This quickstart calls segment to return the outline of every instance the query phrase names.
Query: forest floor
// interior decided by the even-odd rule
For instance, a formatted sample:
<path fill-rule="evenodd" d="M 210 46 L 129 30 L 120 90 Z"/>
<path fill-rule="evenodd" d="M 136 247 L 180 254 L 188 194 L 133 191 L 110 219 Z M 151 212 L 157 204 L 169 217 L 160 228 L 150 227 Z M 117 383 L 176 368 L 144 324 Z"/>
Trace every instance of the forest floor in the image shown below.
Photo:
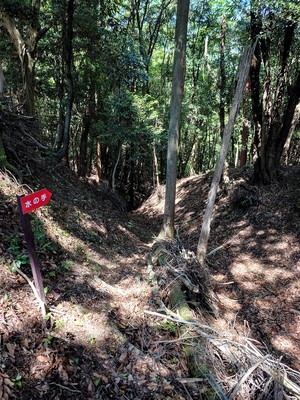
<path fill-rule="evenodd" d="M 156 191 L 138 210 L 128 213 L 121 210 L 121 201 L 107 188 L 80 181 L 65 167 L 38 167 L 33 163 L 27 165 L 26 184 L 20 185 L 7 170 L 0 173 L 0 371 L 0 398 L 33 399 L 63 400 L 68 399 L 175 399 L 205 399 L 206 388 L 203 379 L 189 380 L 190 374 L 179 337 L 178 326 L 146 311 L 158 311 L 158 297 L 163 300 L 168 287 L 158 289 L 149 274 L 146 258 L 150 251 L 162 224 L 163 192 Z M 271 353 L 290 368 L 300 372 L 300 229 L 300 167 L 295 166 L 282 169 L 281 179 L 268 187 L 250 186 L 248 171 L 232 171 L 229 187 L 220 189 L 216 205 L 209 244 L 207 263 L 217 301 L 219 317 L 208 320 L 218 332 L 230 329 L 257 340 L 262 348 Z M 31 216 L 50 314 L 46 325 L 43 320 L 36 299 L 26 280 L 12 271 L 11 266 L 14 260 L 30 278 L 31 272 L 25 244 L 19 222 L 16 195 L 29 193 L 44 187 L 51 191 L 53 196 L 49 205 L 34 212 Z M 201 222 L 211 178 L 211 174 L 182 179 L 178 184 L 176 206 L 177 243 L 191 253 L 196 251 Z"/>

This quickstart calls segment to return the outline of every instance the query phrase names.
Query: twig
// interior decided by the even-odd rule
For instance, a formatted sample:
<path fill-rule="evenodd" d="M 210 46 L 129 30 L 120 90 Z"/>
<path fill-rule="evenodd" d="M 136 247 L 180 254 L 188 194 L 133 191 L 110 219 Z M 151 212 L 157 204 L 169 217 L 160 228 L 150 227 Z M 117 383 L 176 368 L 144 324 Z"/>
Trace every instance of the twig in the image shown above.
<path fill-rule="evenodd" d="M 208 374 L 207 377 L 211 385 L 215 391 L 217 396 L 222 400 L 229 400 L 227 396 L 223 393 L 223 391 L 213 375 L 212 374 Z"/>
<path fill-rule="evenodd" d="M 41 149 L 49 151 L 49 148 L 46 146 L 37 141 L 36 139 L 22 129 L 22 133 L 23 133 L 28 137 Z"/>
<path fill-rule="evenodd" d="M 184 337 L 184 335 L 183 335 L 178 338 L 179 339 L 169 340 L 153 341 L 150 343 L 157 344 L 171 344 L 180 342 L 190 340 L 195 339 L 196 336 L 190 336 Z"/>
<path fill-rule="evenodd" d="M 235 387 L 229 398 L 229 400 L 233 400 L 236 396 L 239 391 L 240 391 L 241 387 L 243 384 L 258 366 L 260 366 L 268 357 L 269 359 L 269 355 L 267 355 L 261 359 L 249 369 L 239 381 Z"/>
<path fill-rule="evenodd" d="M 44 319 L 46 316 L 46 308 L 45 304 L 40 297 L 33 283 L 26 274 L 21 271 L 17 266 L 15 261 L 13 261 L 14 269 L 27 281 L 31 288 L 38 302 L 41 309 L 42 315 Z"/>
<path fill-rule="evenodd" d="M 148 310 L 144 310 L 145 313 L 148 314 L 162 318 L 168 319 L 174 322 L 180 323 L 185 325 L 198 327 L 203 329 L 207 329 L 217 334 L 219 333 L 214 329 L 207 325 L 201 324 L 197 322 L 191 321 L 187 321 L 177 316 L 177 318 L 174 318 L 167 315 L 154 312 Z"/>
<path fill-rule="evenodd" d="M 183 387 L 188 396 L 189 399 L 192 400 L 193 400 L 193 399 L 190 394 L 188 390 L 184 384 L 182 384 Z"/>
<path fill-rule="evenodd" d="M 61 388 L 69 391 L 75 393 L 82 393 L 81 391 L 74 389 L 69 388 L 69 387 L 64 386 L 55 382 L 50 382 L 50 385 L 54 385 Z"/>
<path fill-rule="evenodd" d="M 217 247 L 209 252 L 206 256 L 206 257 L 210 257 L 211 256 L 226 246 L 227 242 L 226 242 L 222 245 Z"/>
<path fill-rule="evenodd" d="M 200 382 L 204 382 L 206 380 L 203 378 L 180 378 L 182 379 L 177 379 L 177 381 L 183 384 L 191 384 Z"/>

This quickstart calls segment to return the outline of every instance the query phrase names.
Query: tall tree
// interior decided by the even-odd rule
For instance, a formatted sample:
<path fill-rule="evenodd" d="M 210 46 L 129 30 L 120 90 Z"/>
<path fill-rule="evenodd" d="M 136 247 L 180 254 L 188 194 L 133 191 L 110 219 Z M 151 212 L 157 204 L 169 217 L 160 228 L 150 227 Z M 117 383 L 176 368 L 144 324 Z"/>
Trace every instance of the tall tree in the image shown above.
<path fill-rule="evenodd" d="M 220 121 L 220 133 L 222 138 L 225 126 L 225 110 L 226 88 L 226 80 L 225 59 L 225 55 L 226 33 L 226 18 L 225 14 L 223 14 L 221 20 L 221 32 L 220 55 L 220 109 L 219 113 Z"/>
<path fill-rule="evenodd" d="M 30 115 L 35 115 L 35 67 L 37 59 L 37 47 L 38 43 L 50 29 L 50 23 L 41 28 L 39 17 L 41 6 L 40 1 L 33 1 L 28 5 L 21 2 L 17 4 L 4 0 L 0 6 L 0 13 L 4 27 L 5 27 L 16 50 L 20 61 L 25 95 L 25 111 Z"/>
<path fill-rule="evenodd" d="M 185 70 L 186 47 L 189 4 L 189 0 L 178 0 L 177 7 L 174 60 L 173 70 L 172 89 L 170 108 L 169 135 L 168 143 L 167 164 L 166 189 L 163 227 L 164 233 L 167 237 L 174 237 L 175 206 L 176 187 L 177 167 L 178 143 L 181 119 L 181 110 L 183 97 Z"/>
<path fill-rule="evenodd" d="M 201 266 L 204 266 L 210 232 L 210 227 L 212 215 L 218 188 L 227 154 L 231 136 L 242 99 L 244 90 L 248 76 L 251 62 L 256 44 L 256 41 L 252 48 L 246 48 L 242 57 L 241 58 L 238 72 L 236 89 L 228 121 L 223 132 L 222 144 L 220 152 L 220 156 L 216 167 L 212 181 L 202 225 L 197 248 L 197 258 Z"/>
<path fill-rule="evenodd" d="M 57 154 L 58 159 L 62 159 L 63 157 L 68 155 L 69 142 L 70 138 L 70 132 L 72 109 L 74 97 L 73 76 L 73 51 L 72 47 L 73 41 L 73 19 L 75 7 L 75 0 L 68 0 L 67 4 L 65 17 L 63 29 L 64 51 L 64 57 L 66 74 L 67 92 L 67 98 L 65 116 L 64 126 L 61 147 Z"/>
<path fill-rule="evenodd" d="M 251 0 L 251 34 L 253 42 L 259 37 L 259 44 L 256 49 L 254 62 L 251 69 L 252 112 L 255 126 L 254 147 L 254 178 L 256 182 L 267 184 L 276 179 L 284 146 L 291 128 L 296 107 L 300 97 L 300 67 L 299 62 L 294 62 L 295 58 L 299 60 L 299 46 L 295 45 L 296 39 L 299 14 L 292 12 L 288 7 L 296 2 L 285 3 L 281 2 L 273 9 L 273 4 L 264 5 L 259 1 Z"/>

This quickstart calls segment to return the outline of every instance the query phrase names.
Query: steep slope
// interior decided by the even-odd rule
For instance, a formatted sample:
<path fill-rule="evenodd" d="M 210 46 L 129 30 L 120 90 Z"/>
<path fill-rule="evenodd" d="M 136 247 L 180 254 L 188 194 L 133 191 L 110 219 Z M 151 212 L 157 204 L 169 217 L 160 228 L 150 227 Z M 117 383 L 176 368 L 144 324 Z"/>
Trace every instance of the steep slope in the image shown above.
<path fill-rule="evenodd" d="M 10 117 L 1 121 L 2 135 L 9 161 L 21 171 L 24 180 L 21 184 L 8 170 L 0 171 L 0 277 L 1 281 L 0 290 L 1 313 L 0 318 L 1 345 L 0 366 L 0 398 L 39 399 L 96 399 L 149 398 L 166 399 L 169 394 L 179 399 L 183 388 L 176 388 L 172 382 L 177 373 L 174 365 L 166 366 L 147 351 L 153 329 L 142 312 L 148 307 L 152 297 L 152 289 L 147 278 L 145 256 L 150 248 L 135 234 L 135 219 L 122 211 L 122 200 L 105 185 L 95 187 L 87 182 L 82 182 L 64 165 L 55 166 L 47 155 L 35 122 L 22 117 Z M 47 327 L 43 322 L 37 301 L 25 279 L 11 270 L 13 262 L 17 263 L 25 274 L 31 278 L 26 246 L 20 226 L 16 202 L 16 194 L 26 194 L 45 187 L 54 194 L 49 205 L 32 213 L 31 218 L 50 312 Z"/>
<path fill-rule="evenodd" d="M 300 228 L 300 166 L 293 166 L 282 169 L 279 182 L 266 187 L 257 187 L 250 184 L 251 173 L 247 171 L 231 171 L 231 182 L 229 187 L 220 189 L 215 209 L 208 252 L 207 263 L 214 279 L 216 292 L 219 298 L 219 306 L 224 323 L 241 329 L 244 324 L 248 325 L 252 337 L 262 341 L 270 350 L 275 351 L 296 369 L 300 370 L 299 362 L 300 358 L 299 336 L 300 332 Z M 188 250 L 196 251 L 197 244 L 211 176 L 205 175 L 184 179 L 178 183 L 176 200 L 177 204 L 176 221 L 178 234 Z M 155 194 L 140 208 L 139 213 L 153 221 L 158 227 L 163 214 L 163 193 Z"/>

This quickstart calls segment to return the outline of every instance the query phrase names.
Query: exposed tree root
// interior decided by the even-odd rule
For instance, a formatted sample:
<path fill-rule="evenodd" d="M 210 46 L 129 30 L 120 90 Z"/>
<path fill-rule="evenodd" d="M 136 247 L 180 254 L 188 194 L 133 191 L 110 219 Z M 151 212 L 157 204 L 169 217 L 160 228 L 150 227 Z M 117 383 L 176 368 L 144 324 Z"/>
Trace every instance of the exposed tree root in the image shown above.
<path fill-rule="evenodd" d="M 179 340 L 182 344 L 182 348 L 186 357 L 191 379 L 199 379 L 207 385 L 204 399 L 219 399 L 228 400 L 255 399 L 266 400 L 270 398 L 300 400 L 300 374 L 283 364 L 271 354 L 261 351 L 256 345 L 254 340 L 247 337 L 244 333 L 238 334 L 229 329 L 221 332 L 202 322 L 211 320 L 210 308 L 214 307 L 209 278 L 206 274 L 197 289 L 193 270 L 189 273 L 189 263 L 185 262 L 183 256 L 179 256 L 174 243 L 159 242 L 155 244 L 152 255 L 148 259 L 148 268 L 152 278 L 158 286 L 157 291 L 162 294 L 164 303 L 168 302 L 171 307 L 171 311 L 164 305 L 159 304 L 159 309 L 164 313 L 145 311 L 145 313 L 159 318 L 163 318 L 178 324 Z M 195 310 L 190 307 L 191 292 L 196 299 L 202 296 L 201 308 Z M 206 298 L 205 286 L 206 284 L 210 295 Z M 257 342 L 258 346 L 263 346 Z"/>

